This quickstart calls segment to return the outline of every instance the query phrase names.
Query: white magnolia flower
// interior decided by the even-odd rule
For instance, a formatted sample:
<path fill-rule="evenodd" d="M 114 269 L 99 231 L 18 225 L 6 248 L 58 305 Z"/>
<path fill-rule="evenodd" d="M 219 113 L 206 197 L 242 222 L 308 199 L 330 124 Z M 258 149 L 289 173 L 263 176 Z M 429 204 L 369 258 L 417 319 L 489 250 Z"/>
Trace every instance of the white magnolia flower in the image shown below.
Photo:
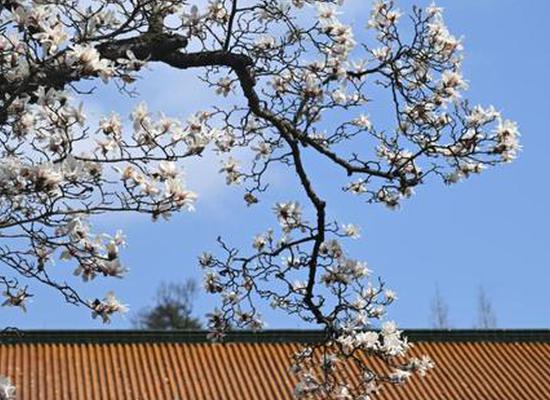
<path fill-rule="evenodd" d="M 355 225 L 351 224 L 341 226 L 345 235 L 350 237 L 354 239 L 358 239 L 360 236 L 360 228 Z"/>
<path fill-rule="evenodd" d="M 100 268 L 101 272 L 106 276 L 109 276 L 118 278 L 122 278 L 128 270 L 125 266 L 123 266 L 118 258 L 110 260 L 101 263 Z"/>
<path fill-rule="evenodd" d="M 239 168 L 239 161 L 231 157 L 224 162 L 223 163 L 220 172 L 224 172 L 226 175 L 226 182 L 228 185 L 232 185 L 240 183 L 241 178 L 241 174 Z"/>
<path fill-rule="evenodd" d="M 276 41 L 274 37 L 270 35 L 264 35 L 262 36 L 256 40 L 255 45 L 256 49 L 261 50 L 263 51 L 272 49 L 276 47 Z"/>
<path fill-rule="evenodd" d="M 335 19 L 341 12 L 338 12 L 336 8 L 333 4 L 321 4 L 317 5 L 318 17 L 321 22 L 331 21 Z"/>
<path fill-rule="evenodd" d="M 122 134 L 122 124 L 119 114 L 113 113 L 107 118 L 102 118 L 99 123 L 99 127 L 102 132 L 106 135 L 111 135 L 118 140 Z"/>
<path fill-rule="evenodd" d="M 380 348 L 388 355 L 394 357 L 403 355 L 410 346 L 406 338 L 401 338 L 401 331 L 397 329 L 397 325 L 392 321 L 387 321 L 382 324 L 381 330 L 381 334 L 383 338 L 383 344 Z"/>
<path fill-rule="evenodd" d="M 440 91 L 441 96 L 451 99 L 458 99 L 460 96 L 459 90 L 466 89 L 468 85 L 464 80 L 461 74 L 455 71 L 450 70 L 446 70 L 441 74 Z"/>
<path fill-rule="evenodd" d="M 165 182 L 165 189 L 164 193 L 165 197 L 169 199 L 175 203 L 175 205 L 181 208 L 185 208 L 190 211 L 194 211 L 194 204 L 197 198 L 197 194 L 192 191 L 186 190 L 185 186 L 181 180 L 175 179 L 167 179 Z"/>
<path fill-rule="evenodd" d="M 26 288 L 19 288 L 14 295 L 10 290 L 6 290 L 3 294 L 6 299 L 2 304 L 2 306 L 17 307 L 21 308 L 26 313 L 26 301 L 32 296 L 27 292 Z"/>
<path fill-rule="evenodd" d="M 386 300 L 390 302 L 396 300 L 397 298 L 397 294 L 392 290 L 387 290 L 384 292 L 385 298 Z"/>
<path fill-rule="evenodd" d="M 5 376 L 0 376 L 0 400 L 15 400 L 15 396 L 16 388 L 12 383 L 10 378 Z"/>
<path fill-rule="evenodd" d="M 216 89 L 216 94 L 226 97 L 231 93 L 233 83 L 231 79 L 227 77 L 222 77 L 216 84 L 217 88 Z"/>
<path fill-rule="evenodd" d="M 374 58 L 381 62 L 383 62 L 389 59 L 391 55 L 391 50 L 389 47 L 385 46 L 383 47 L 379 47 L 371 50 L 371 52 Z"/>
<path fill-rule="evenodd" d="M 411 377 L 412 373 L 409 371 L 397 368 L 389 376 L 390 380 L 395 383 L 400 384 L 404 383 L 407 379 Z"/>
<path fill-rule="evenodd" d="M 210 0 L 208 6 L 208 14 L 211 19 L 219 23 L 224 23 L 229 16 L 228 12 L 225 7 L 222 1 L 218 0 Z"/>
<path fill-rule="evenodd" d="M 178 167 L 177 169 L 177 165 L 175 162 L 163 160 L 159 164 L 158 168 L 158 172 L 160 176 L 163 180 L 170 179 L 176 179 L 179 174 Z"/>
<path fill-rule="evenodd" d="M 265 236 L 263 235 L 258 235 L 254 238 L 253 243 L 253 247 L 259 251 L 263 250 L 267 243 L 267 240 Z"/>
<path fill-rule="evenodd" d="M 354 397 L 352 395 L 348 387 L 344 386 L 342 386 L 339 390 L 335 397 L 336 400 L 353 400 Z"/>
<path fill-rule="evenodd" d="M 365 184 L 364 180 L 360 180 L 349 184 L 346 189 L 347 190 L 354 194 L 360 195 L 361 194 L 367 192 L 366 184 Z"/>
<path fill-rule="evenodd" d="M 425 376 L 429 370 L 435 367 L 435 365 L 431 358 L 425 355 L 420 358 L 414 358 L 409 361 L 409 367 L 413 370 L 418 372 L 420 376 Z"/>
<path fill-rule="evenodd" d="M 199 258 L 199 263 L 201 267 L 206 268 L 211 267 L 214 261 L 214 258 L 212 254 L 205 252 L 203 252 Z"/>
<path fill-rule="evenodd" d="M 360 346 L 370 350 L 374 350 L 378 348 L 380 343 L 379 342 L 379 333 L 372 331 L 366 331 L 364 332 L 360 332 L 356 334 L 355 339 L 356 343 Z"/>
<path fill-rule="evenodd" d="M 68 39 L 68 34 L 65 30 L 63 24 L 57 23 L 52 26 L 42 26 L 42 30 L 39 32 L 34 34 L 33 38 L 37 39 L 44 47 L 48 52 L 51 55 L 57 52 L 62 44 Z"/>
<path fill-rule="evenodd" d="M 273 150 L 270 144 L 264 141 L 262 141 L 256 145 L 252 145 L 252 150 L 256 152 L 256 159 L 267 159 L 271 154 Z"/>
<path fill-rule="evenodd" d="M 284 203 L 276 203 L 274 209 L 276 215 L 280 225 L 283 229 L 283 231 L 288 232 L 298 227 L 302 224 L 302 214 L 301 209 L 299 203 L 295 202 L 288 202 Z"/>
<path fill-rule="evenodd" d="M 64 179 L 73 182 L 75 182 L 84 176 L 85 176 L 85 170 L 82 161 L 78 160 L 73 156 L 69 154 L 63 161 L 61 165 L 61 172 Z"/>
<path fill-rule="evenodd" d="M 128 310 L 128 306 L 123 304 L 115 297 L 114 292 L 111 291 L 106 294 L 105 299 L 101 300 L 97 299 L 90 303 L 90 307 L 92 310 L 92 316 L 94 319 L 101 316 L 103 323 L 109 323 L 111 318 L 112 314 L 117 313 L 126 313 Z"/>
<path fill-rule="evenodd" d="M 305 294 L 307 287 L 307 282 L 303 281 L 299 281 L 297 280 L 293 282 L 291 286 L 293 291 L 299 294 Z"/>
<path fill-rule="evenodd" d="M 356 118 L 352 121 L 353 125 L 354 125 L 362 129 L 370 130 L 372 128 L 372 124 L 368 116 L 367 116 L 363 114 Z"/>
<path fill-rule="evenodd" d="M 492 106 L 485 108 L 477 104 L 466 117 L 469 126 L 480 126 L 496 119 L 500 116 L 500 113 Z M 475 134 L 475 131 L 471 132 Z"/>
<path fill-rule="evenodd" d="M 350 334 L 345 334 L 340 336 L 336 339 L 342 348 L 344 354 L 350 354 L 355 350 L 356 346 L 356 341 L 354 336 Z"/>
<path fill-rule="evenodd" d="M 348 98 L 348 97 L 345 92 L 341 89 L 337 89 L 331 93 L 331 96 L 334 102 L 338 104 L 344 104 L 347 102 Z"/>
<path fill-rule="evenodd" d="M 221 131 L 215 129 L 210 133 L 214 138 L 215 144 L 219 152 L 228 152 L 234 147 L 236 143 L 236 139 L 234 133 L 230 129 L 226 129 Z"/>
<path fill-rule="evenodd" d="M 98 73 L 104 80 L 113 75 L 114 71 L 110 61 L 106 59 L 101 59 L 100 55 L 96 48 L 89 44 L 84 45 L 73 45 L 68 53 L 68 57 L 71 62 L 79 66 L 84 74 L 91 74 Z"/>
<path fill-rule="evenodd" d="M 518 129 L 518 125 L 513 121 L 507 120 L 503 120 L 499 118 L 497 127 L 496 128 L 496 138 L 497 144 L 495 145 L 494 152 L 500 154 L 505 162 L 513 161 L 517 157 L 517 153 L 521 150 L 521 146 L 519 142 L 519 138 L 520 134 Z"/>
<path fill-rule="evenodd" d="M 434 2 L 433 2 L 427 7 L 426 8 L 426 14 L 433 18 L 434 17 L 442 14 L 443 12 L 443 8 L 441 7 L 436 6 Z"/>

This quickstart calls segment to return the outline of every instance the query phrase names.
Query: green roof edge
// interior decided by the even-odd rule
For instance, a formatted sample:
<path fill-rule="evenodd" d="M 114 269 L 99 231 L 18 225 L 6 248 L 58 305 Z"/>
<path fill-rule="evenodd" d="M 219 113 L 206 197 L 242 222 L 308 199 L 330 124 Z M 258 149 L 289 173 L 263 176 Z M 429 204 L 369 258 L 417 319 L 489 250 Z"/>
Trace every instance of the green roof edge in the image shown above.
<path fill-rule="evenodd" d="M 136 330 L 5 330 L 0 336 L 0 344 L 21 343 L 43 343 L 59 344 L 102 343 L 209 343 L 206 331 L 158 331 Z M 461 329 L 445 330 L 415 329 L 405 329 L 404 334 L 412 342 L 539 342 L 550 343 L 550 329 L 506 329 L 484 330 Z M 323 336 L 323 332 L 318 330 L 265 330 L 260 332 L 236 331 L 228 333 L 224 342 L 255 343 L 312 343 L 320 341 Z"/>

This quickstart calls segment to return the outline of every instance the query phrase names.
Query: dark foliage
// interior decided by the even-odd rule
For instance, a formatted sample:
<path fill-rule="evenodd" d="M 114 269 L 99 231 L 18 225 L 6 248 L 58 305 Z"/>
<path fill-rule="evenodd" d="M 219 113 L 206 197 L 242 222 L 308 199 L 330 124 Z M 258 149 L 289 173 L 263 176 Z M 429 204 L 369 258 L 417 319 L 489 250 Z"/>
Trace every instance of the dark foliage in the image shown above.
<path fill-rule="evenodd" d="M 152 307 L 148 307 L 141 310 L 136 314 L 132 321 L 133 326 L 140 329 L 155 330 L 197 330 L 203 328 L 198 318 L 192 316 L 193 307 L 193 303 L 197 295 L 197 283 L 193 280 L 189 279 L 182 283 L 162 283 L 157 291 L 155 303 Z"/>

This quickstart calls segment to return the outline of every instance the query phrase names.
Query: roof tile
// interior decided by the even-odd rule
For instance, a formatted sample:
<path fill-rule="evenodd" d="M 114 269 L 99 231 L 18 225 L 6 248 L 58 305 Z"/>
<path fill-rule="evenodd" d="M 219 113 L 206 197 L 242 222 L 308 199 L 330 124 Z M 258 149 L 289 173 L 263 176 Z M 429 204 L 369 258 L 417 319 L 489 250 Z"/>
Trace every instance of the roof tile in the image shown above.
<path fill-rule="evenodd" d="M 31 333 L 26 336 L 6 338 L 0 345 L 0 375 L 9 375 L 16 385 L 19 400 L 271 400 L 292 399 L 293 379 L 288 372 L 289 358 L 298 348 L 297 342 L 303 341 L 296 332 L 287 336 L 291 341 L 269 333 L 251 338 L 243 332 L 234 337 L 230 344 L 209 344 L 200 339 L 202 334 L 173 334 L 122 332 L 89 332 L 57 334 L 55 339 L 44 333 Z M 411 350 L 414 355 L 429 354 L 438 366 L 424 379 L 415 377 L 408 384 L 398 387 L 387 387 L 377 398 L 384 400 L 489 400 L 550 399 L 550 332 L 485 334 L 447 332 L 446 336 L 427 332 L 425 336 L 413 334 L 415 345 Z M 303 333 L 311 339 L 313 334 Z"/>

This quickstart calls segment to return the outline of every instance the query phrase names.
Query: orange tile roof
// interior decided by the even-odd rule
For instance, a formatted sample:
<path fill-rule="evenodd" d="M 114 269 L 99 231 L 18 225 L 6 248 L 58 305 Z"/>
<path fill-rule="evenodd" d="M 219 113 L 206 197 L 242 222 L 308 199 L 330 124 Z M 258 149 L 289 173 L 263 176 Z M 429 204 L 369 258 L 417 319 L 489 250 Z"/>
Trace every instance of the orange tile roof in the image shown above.
<path fill-rule="evenodd" d="M 317 332 L 282 331 L 259 334 L 237 333 L 229 338 L 230 344 L 209 344 L 204 341 L 204 333 L 168 333 L 112 331 L 92 332 L 70 332 L 36 331 L 2 337 L 0 345 L 0 375 L 8 375 L 16 385 L 18 400 L 261 400 L 277 400 L 292 399 L 293 379 L 288 372 L 289 356 L 299 348 L 299 343 L 315 340 Z M 424 379 L 416 377 L 403 386 L 386 388 L 377 398 L 387 400 L 491 400 L 550 399 L 550 331 L 454 331 L 444 332 L 422 331 L 408 331 L 407 335 L 415 344 L 411 352 L 418 355 L 429 354 L 438 366 Z"/>

